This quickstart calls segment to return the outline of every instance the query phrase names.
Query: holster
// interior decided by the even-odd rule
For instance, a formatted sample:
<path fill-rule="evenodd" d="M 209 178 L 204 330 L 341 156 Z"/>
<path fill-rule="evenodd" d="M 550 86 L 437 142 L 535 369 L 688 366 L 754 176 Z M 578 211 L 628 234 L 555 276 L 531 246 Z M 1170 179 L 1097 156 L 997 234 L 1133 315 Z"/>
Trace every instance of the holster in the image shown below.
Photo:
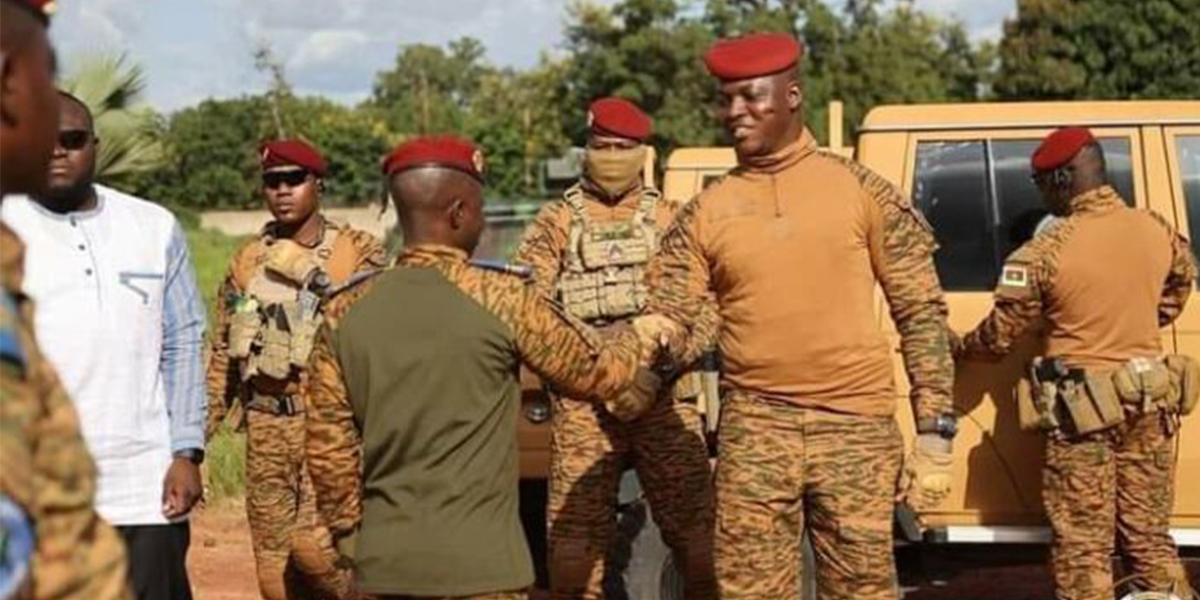
<path fill-rule="evenodd" d="M 1082 369 L 1066 368 L 1059 358 L 1038 358 L 1033 361 L 1030 368 L 1031 392 L 1027 393 L 1028 402 L 1022 402 L 1022 388 L 1018 387 L 1019 413 L 1023 429 L 1035 428 L 1046 430 L 1056 429 L 1073 436 L 1085 435 L 1110 428 L 1123 423 L 1125 419 L 1125 411 L 1113 377 L 1113 373 L 1109 371 L 1088 372 Z M 1022 403 L 1028 404 L 1024 409 L 1020 408 Z"/>

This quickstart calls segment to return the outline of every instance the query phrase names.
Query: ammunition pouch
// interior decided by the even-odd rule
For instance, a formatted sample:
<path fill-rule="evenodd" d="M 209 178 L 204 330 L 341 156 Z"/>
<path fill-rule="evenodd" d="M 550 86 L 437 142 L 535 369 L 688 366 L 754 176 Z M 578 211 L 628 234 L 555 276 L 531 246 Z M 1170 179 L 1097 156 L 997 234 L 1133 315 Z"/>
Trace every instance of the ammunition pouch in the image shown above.
<path fill-rule="evenodd" d="M 258 334 L 260 323 L 260 316 L 257 310 L 236 310 L 230 316 L 229 334 L 228 339 L 229 344 L 228 353 L 231 359 L 244 359 L 250 355 L 251 349 Z"/>
<path fill-rule="evenodd" d="M 1186 416 L 1192 413 L 1200 400 L 1200 361 L 1190 356 L 1184 355 L 1169 355 L 1163 360 L 1169 372 L 1178 398 L 1176 405 L 1178 414 Z"/>
<path fill-rule="evenodd" d="M 1161 410 L 1176 414 L 1179 409 L 1179 397 L 1178 386 L 1165 362 L 1155 358 L 1134 358 L 1112 373 L 1112 380 L 1119 396 L 1133 412 L 1145 414 Z"/>
<path fill-rule="evenodd" d="M 640 314 L 648 303 L 649 292 L 644 282 L 644 268 L 640 266 L 619 268 L 606 268 L 601 270 L 581 272 L 567 272 L 562 275 L 559 285 L 559 294 L 563 305 L 569 313 L 585 321 L 591 321 L 600 319 L 613 320 Z"/>
<path fill-rule="evenodd" d="M 1125 422 L 1125 410 L 1111 371 L 1088 372 L 1082 369 L 1067 368 L 1060 359 L 1038 357 L 1031 363 L 1029 380 L 1018 385 L 1018 412 L 1022 429 L 1058 430 L 1073 436 L 1080 436 L 1108 429 Z"/>

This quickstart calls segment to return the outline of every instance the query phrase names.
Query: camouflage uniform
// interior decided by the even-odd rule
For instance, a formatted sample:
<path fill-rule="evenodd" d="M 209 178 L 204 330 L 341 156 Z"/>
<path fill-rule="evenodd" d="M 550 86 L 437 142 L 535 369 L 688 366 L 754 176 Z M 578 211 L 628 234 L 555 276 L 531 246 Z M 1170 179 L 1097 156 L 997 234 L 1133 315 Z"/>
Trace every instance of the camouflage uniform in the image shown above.
<path fill-rule="evenodd" d="M 554 598 L 601 599 L 606 557 L 614 538 L 617 488 L 622 470 L 631 462 L 647 495 L 652 513 L 685 578 L 688 599 L 710 598 L 715 594 L 711 561 L 712 489 L 702 424 L 697 407 L 698 385 L 685 385 L 696 381 L 690 372 L 673 391 L 668 385 L 661 394 L 667 396 L 633 422 L 622 422 L 597 405 L 555 394 L 552 420 L 550 492 L 548 506 L 550 585 Z M 598 327 L 625 321 L 644 310 L 648 295 L 643 270 L 658 246 L 659 233 L 669 225 L 679 207 L 661 200 L 657 189 L 631 193 L 611 204 L 598 199 L 581 184 L 568 189 L 562 200 L 544 206 L 527 232 L 514 261 L 532 266 L 534 281 L 540 292 L 561 302 L 572 314 Z M 687 365 L 715 343 L 716 315 L 710 301 L 680 362 Z"/>
<path fill-rule="evenodd" d="M 1156 213 L 1129 209 L 1112 187 L 1104 186 L 1071 199 L 1071 215 L 1060 220 L 1009 256 L 995 294 L 995 308 L 974 331 L 964 337 L 961 353 L 966 357 L 995 358 L 1008 353 L 1016 339 L 1034 322 L 1044 317 L 1048 323 L 1046 355 L 1063 358 L 1067 366 L 1106 376 L 1133 358 L 1162 356 L 1159 328 L 1170 324 L 1181 313 L 1196 277 L 1196 267 L 1187 242 Z M 1056 430 L 1047 434 L 1043 489 L 1044 505 L 1055 534 L 1051 561 L 1058 600 L 1097 600 L 1113 598 L 1110 555 L 1118 538 L 1140 589 L 1163 591 L 1186 581 L 1168 529 L 1173 493 L 1173 471 L 1178 415 L 1126 405 L 1124 423 L 1079 437 Z"/>
<path fill-rule="evenodd" d="M 516 417 L 519 409 L 518 360 L 544 379 L 580 398 L 617 396 L 632 380 L 642 352 L 637 337 L 630 328 L 615 328 L 603 342 L 595 332 L 573 319 L 518 278 L 471 266 L 462 251 L 442 246 L 426 245 L 406 248 L 394 269 L 335 296 L 326 309 L 327 324 L 314 349 L 306 397 L 311 412 L 308 427 L 308 456 L 320 511 L 343 549 L 354 551 L 359 585 L 370 594 L 412 594 L 424 597 L 521 598 L 525 594 L 492 592 L 525 588 L 533 582 L 532 566 L 517 513 Z M 370 326 L 406 299 L 412 314 L 381 327 Z M 436 336 L 454 340 L 454 350 L 437 351 Z M 409 345 L 392 343 L 397 337 L 423 336 Z M 497 337 L 482 337 L 485 326 Z M 387 364 L 386 375 L 372 372 Z M 421 541 L 410 545 L 396 537 Z"/>
<path fill-rule="evenodd" d="M 931 258 L 936 244 L 924 221 L 898 189 L 857 163 L 819 150 L 807 130 L 799 141 L 770 156 L 750 159 L 684 207 L 663 240 L 661 253 L 651 267 L 651 309 L 688 328 L 698 317 L 697 299 L 714 292 L 719 309 L 722 382 L 728 406 L 722 410 L 716 489 L 715 560 L 720 596 L 725 599 L 777 599 L 797 596 L 800 532 L 807 526 L 813 537 L 820 597 L 831 599 L 897 599 L 892 552 L 892 509 L 901 465 L 901 441 L 893 420 L 896 393 L 891 348 L 876 319 L 876 282 L 887 297 L 911 384 L 911 403 L 919 421 L 950 412 L 953 369 L 945 323 L 946 307 Z"/>
<path fill-rule="evenodd" d="M 0 453 L 3 469 L 0 473 L 0 491 L 27 511 L 36 528 L 36 547 L 31 569 L 32 597 L 37 600 L 104 600 L 128 598 L 125 546 L 115 532 L 92 508 L 97 473 L 80 433 L 77 416 L 50 363 L 40 354 L 33 332 L 33 304 L 20 290 L 23 276 L 24 246 L 8 227 L 0 223 L 0 282 L 3 286 L 4 301 L 0 311 L 0 334 L 4 345 L 0 403 Z"/>
<path fill-rule="evenodd" d="M 304 408 L 298 397 L 303 365 L 307 365 L 304 326 L 289 322 L 290 331 L 259 331 L 259 318 L 274 305 L 299 298 L 299 284 L 266 271 L 269 255 L 282 241 L 276 240 L 269 224 L 262 236 L 239 249 L 217 294 L 217 323 L 209 355 L 209 437 L 236 401 L 242 403 L 247 433 L 247 511 L 253 539 L 261 594 L 270 600 L 311 597 L 346 597 L 350 583 L 347 571 L 334 567 L 336 557 L 328 531 L 317 520 L 310 476 L 304 464 Z M 385 259 L 383 247 L 372 235 L 326 222 L 321 242 L 298 258 L 314 259 L 333 287 L 342 284 L 356 273 L 383 267 Z M 269 352 L 263 349 L 275 334 L 283 336 L 280 341 L 286 352 L 275 364 L 269 364 Z M 320 315 L 312 314 L 307 338 L 310 344 Z M 249 329 L 237 330 L 246 320 L 254 320 Z M 249 352 L 250 337 L 259 348 Z M 231 349 L 241 338 L 245 347 Z"/>

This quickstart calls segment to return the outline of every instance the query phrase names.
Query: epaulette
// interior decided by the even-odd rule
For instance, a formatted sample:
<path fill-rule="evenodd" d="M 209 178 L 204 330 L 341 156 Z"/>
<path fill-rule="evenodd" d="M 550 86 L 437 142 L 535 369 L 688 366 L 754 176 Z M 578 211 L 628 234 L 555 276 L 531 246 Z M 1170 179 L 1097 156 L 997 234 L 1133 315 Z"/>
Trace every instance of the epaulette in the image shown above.
<path fill-rule="evenodd" d="M 0 309 L 3 313 L 3 317 L 0 321 L 0 361 L 13 366 L 23 375 L 28 369 L 28 357 L 17 330 L 17 320 L 19 316 L 19 309 L 16 302 L 8 292 L 4 291 L 0 295 Z"/>
<path fill-rule="evenodd" d="M 515 276 L 524 279 L 532 278 L 533 270 L 529 265 L 509 263 L 509 262 L 492 259 L 472 259 L 468 261 L 470 265 L 483 269 Z"/>

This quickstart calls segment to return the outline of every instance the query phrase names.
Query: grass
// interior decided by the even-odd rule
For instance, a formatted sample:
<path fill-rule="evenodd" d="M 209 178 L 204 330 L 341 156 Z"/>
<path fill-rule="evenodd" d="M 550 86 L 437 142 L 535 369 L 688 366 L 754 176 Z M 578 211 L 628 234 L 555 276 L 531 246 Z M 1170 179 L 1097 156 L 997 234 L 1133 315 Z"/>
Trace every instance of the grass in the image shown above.
<path fill-rule="evenodd" d="M 213 501 L 241 497 L 244 491 L 245 473 L 245 435 L 227 426 L 222 426 L 207 445 L 204 475 L 209 500 Z M 233 254 L 246 239 L 226 235 L 220 232 L 189 227 L 186 231 L 197 278 L 197 282 L 207 307 L 210 329 L 215 322 L 215 298 L 217 290 L 224 277 Z"/>

